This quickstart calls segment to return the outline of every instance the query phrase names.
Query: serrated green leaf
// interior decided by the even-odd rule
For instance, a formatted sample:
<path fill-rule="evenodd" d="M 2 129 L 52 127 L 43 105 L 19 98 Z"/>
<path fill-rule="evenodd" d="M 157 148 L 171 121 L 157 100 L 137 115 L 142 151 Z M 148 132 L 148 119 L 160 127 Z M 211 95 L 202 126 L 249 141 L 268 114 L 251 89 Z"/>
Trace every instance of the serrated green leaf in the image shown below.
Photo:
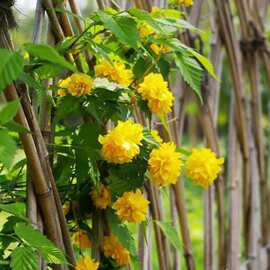
<path fill-rule="evenodd" d="M 100 11 L 97 13 L 100 19 L 103 23 L 105 27 L 112 31 L 112 32 L 121 42 L 129 45 L 134 48 L 136 48 L 139 40 L 139 36 L 136 23 L 134 19 L 130 17 L 124 16 L 112 16 L 102 11 Z"/>
<path fill-rule="evenodd" d="M 61 55 L 57 52 L 57 50 L 52 47 L 49 46 L 44 44 L 31 44 L 29 43 L 24 45 L 26 50 L 32 55 L 32 56 L 37 57 L 42 60 L 48 61 L 48 62 L 59 65 L 70 70 L 74 72 L 76 71 L 76 68 L 71 64 Z"/>
<path fill-rule="evenodd" d="M 168 240 L 176 249 L 181 250 L 182 248 L 181 242 L 178 234 L 175 228 L 169 223 L 155 220 L 154 222 L 158 225 L 163 232 L 164 234 Z"/>
<path fill-rule="evenodd" d="M 32 248 L 23 246 L 19 246 L 21 247 L 17 247 L 12 253 L 11 258 L 11 269 L 14 270 L 37 270 L 38 268 L 38 260 L 37 255 Z"/>
<path fill-rule="evenodd" d="M 28 219 L 24 216 L 25 212 L 25 204 L 21 203 L 14 203 L 12 204 L 0 204 L 0 210 L 4 211 L 5 212 L 9 213 L 27 222 L 28 222 Z"/>
<path fill-rule="evenodd" d="M 16 143 L 12 137 L 9 134 L 7 130 L 0 130 L 0 162 L 1 162 L 8 168 L 10 168 L 12 164 L 14 157 L 16 153 L 17 148 Z"/>
<path fill-rule="evenodd" d="M 0 124 L 5 124 L 12 120 L 15 116 L 19 107 L 19 100 L 14 100 L 14 101 L 6 103 L 2 105 L 0 103 Z"/>
<path fill-rule="evenodd" d="M 66 259 L 62 251 L 58 248 L 48 239 L 39 231 L 30 226 L 23 223 L 18 223 L 15 227 L 15 232 L 18 237 L 23 241 L 30 245 L 31 246 L 39 250 L 41 254 L 48 263 L 59 264 L 64 264 L 66 263 Z"/>
<path fill-rule="evenodd" d="M 22 73 L 23 69 L 23 60 L 21 56 L 17 53 L 14 53 L 9 51 L 5 49 L 0 49 L 0 60 L 1 58 L 0 65 L 0 92 L 9 84 L 13 81 Z"/>
<path fill-rule="evenodd" d="M 181 74 L 186 83 L 190 85 L 191 88 L 195 91 L 199 98 L 202 103 L 201 88 L 202 78 L 203 74 L 203 70 L 196 60 L 195 60 L 189 56 L 184 52 L 181 53 L 177 52 L 176 55 L 176 59 L 175 59 L 177 67 L 178 67 Z"/>

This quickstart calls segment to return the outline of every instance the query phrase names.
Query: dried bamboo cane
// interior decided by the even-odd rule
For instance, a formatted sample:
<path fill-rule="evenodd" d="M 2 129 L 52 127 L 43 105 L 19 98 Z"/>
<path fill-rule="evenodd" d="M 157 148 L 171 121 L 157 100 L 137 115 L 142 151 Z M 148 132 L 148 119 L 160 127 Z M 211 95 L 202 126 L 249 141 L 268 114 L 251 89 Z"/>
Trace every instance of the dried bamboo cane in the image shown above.
<path fill-rule="evenodd" d="M 229 126 L 229 130 L 228 137 L 229 135 L 228 152 L 228 175 L 229 187 L 228 185 L 229 193 L 229 228 L 228 247 L 227 266 L 228 270 L 240 270 L 240 259 L 241 253 L 240 249 L 241 237 L 241 214 L 240 216 L 241 202 L 241 156 L 239 143 L 237 139 L 236 128 L 234 118 L 234 102 L 232 96 L 231 100 L 230 111 Z"/>

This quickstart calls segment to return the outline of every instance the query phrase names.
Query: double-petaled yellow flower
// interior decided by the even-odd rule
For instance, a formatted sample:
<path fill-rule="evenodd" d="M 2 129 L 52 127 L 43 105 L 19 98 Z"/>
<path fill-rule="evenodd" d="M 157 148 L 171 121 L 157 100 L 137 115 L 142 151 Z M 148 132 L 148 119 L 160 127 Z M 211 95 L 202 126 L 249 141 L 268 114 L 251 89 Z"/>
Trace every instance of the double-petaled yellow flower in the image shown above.
<path fill-rule="evenodd" d="M 157 149 L 153 149 L 151 153 L 150 152 L 150 157 L 148 163 L 151 180 L 158 186 L 166 186 L 170 184 L 175 184 L 180 174 L 182 165 L 182 160 L 180 159 L 181 155 L 180 153 L 176 152 L 176 146 L 172 143 L 164 143 Z"/>
<path fill-rule="evenodd" d="M 207 148 L 202 148 L 198 149 L 194 148 L 196 149 L 192 149 L 192 154 L 188 157 L 186 167 L 186 175 L 191 178 L 194 182 L 203 187 L 206 188 L 213 184 L 214 180 L 218 177 L 218 175 L 221 171 L 221 167 L 224 162 L 224 158 L 217 158 L 215 153 L 211 151 L 211 150 Z"/>
<path fill-rule="evenodd" d="M 170 48 L 169 48 L 165 45 L 158 45 L 154 43 L 150 45 L 151 50 L 157 55 L 159 56 L 160 55 L 165 54 L 170 52 Z"/>
<path fill-rule="evenodd" d="M 135 223 L 141 223 L 141 222 L 146 220 L 148 206 L 150 202 L 146 199 L 145 198 L 141 190 L 137 189 L 136 192 L 126 192 L 120 197 L 117 200 L 113 205 L 112 208 L 115 209 L 117 214 L 121 220 L 130 222 Z"/>
<path fill-rule="evenodd" d="M 103 246 L 103 250 L 105 257 L 109 258 L 110 257 L 114 259 L 118 266 L 123 267 L 123 266 L 127 266 L 129 265 L 131 260 L 130 257 L 129 251 L 123 247 L 123 246 L 119 241 L 117 237 L 111 234 L 112 235 L 106 236 L 104 237 Z"/>
<path fill-rule="evenodd" d="M 72 236 L 72 239 L 73 241 L 79 248 L 84 249 L 91 248 L 92 245 L 90 240 L 86 231 L 82 230 L 80 230 L 76 231 Z"/>
<path fill-rule="evenodd" d="M 101 153 L 103 158 L 108 162 L 113 163 L 121 164 L 131 162 L 134 157 L 139 154 L 140 150 L 140 144 L 143 137 L 143 127 L 139 124 L 134 124 L 130 120 L 123 122 L 119 121 L 116 127 L 110 131 L 109 131 L 107 135 L 103 136 L 99 136 L 99 141 L 102 145 Z"/>
<path fill-rule="evenodd" d="M 109 188 L 102 184 L 98 189 L 95 189 L 90 192 L 90 195 L 93 201 L 95 206 L 100 209 L 105 209 L 110 205 L 111 201 L 111 191 Z"/>
<path fill-rule="evenodd" d="M 83 256 L 85 257 L 80 258 L 76 265 L 75 270 L 97 270 L 99 267 L 99 262 L 95 262 L 92 258 L 88 256 Z"/>
<path fill-rule="evenodd" d="M 59 81 L 58 86 L 62 88 L 57 91 L 60 96 L 64 96 L 68 94 L 79 97 L 83 95 L 89 94 L 92 90 L 93 84 L 93 82 L 90 76 L 86 74 L 80 73 L 75 73 L 71 75 L 71 76 Z"/>
<path fill-rule="evenodd" d="M 193 5 L 193 0 L 179 0 L 179 4 L 180 4 L 184 5 L 188 7 Z"/>
<path fill-rule="evenodd" d="M 172 93 L 169 89 L 168 87 L 168 83 L 164 80 L 161 74 L 157 73 L 151 73 L 145 77 L 143 82 L 139 85 L 138 90 L 138 91 L 141 95 L 143 100 L 146 100 L 149 108 L 151 112 L 160 116 L 170 112 L 172 107 L 174 98 Z"/>
<path fill-rule="evenodd" d="M 139 31 L 139 35 L 141 39 L 143 39 L 147 37 L 148 36 L 155 34 L 156 31 L 155 30 L 152 26 L 145 22 L 143 22 L 140 24 Z"/>
<path fill-rule="evenodd" d="M 124 86 L 129 86 L 132 82 L 133 78 L 133 74 L 131 70 L 126 68 L 123 62 L 117 61 L 110 62 L 104 59 L 103 59 L 94 67 L 96 75 L 100 77 L 104 77 L 111 81 L 115 82 Z"/>

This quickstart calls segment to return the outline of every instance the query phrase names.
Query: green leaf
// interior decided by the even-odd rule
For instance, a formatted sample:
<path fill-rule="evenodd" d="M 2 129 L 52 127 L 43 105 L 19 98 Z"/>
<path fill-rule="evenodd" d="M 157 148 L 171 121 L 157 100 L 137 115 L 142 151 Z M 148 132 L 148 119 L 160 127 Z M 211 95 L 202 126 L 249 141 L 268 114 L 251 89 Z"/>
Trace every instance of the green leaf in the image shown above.
<path fill-rule="evenodd" d="M 203 74 L 203 70 L 197 61 L 192 58 L 183 51 L 182 53 L 177 52 L 176 55 L 176 64 L 180 71 L 180 72 L 184 79 L 196 93 L 198 96 L 201 102 L 202 102 L 201 89 L 202 78 Z"/>
<path fill-rule="evenodd" d="M 19 246 L 21 247 L 17 247 L 12 253 L 11 258 L 11 269 L 14 270 L 37 270 L 38 268 L 38 260 L 37 255 L 32 248 L 23 246 Z"/>
<path fill-rule="evenodd" d="M 143 10 L 135 8 L 130 8 L 128 11 L 129 14 L 133 16 L 142 21 L 145 21 L 154 28 L 159 31 L 163 31 L 162 30 L 160 26 L 156 21 L 157 20 L 153 19 L 151 15 L 147 12 Z"/>
<path fill-rule="evenodd" d="M 28 220 L 25 216 L 25 204 L 23 203 L 14 203 L 12 204 L 0 204 L 0 210 L 1 210 L 17 217 L 24 221 L 28 222 Z"/>
<path fill-rule="evenodd" d="M 116 16 L 114 17 L 102 11 L 100 11 L 97 13 L 100 19 L 103 23 L 105 27 L 112 31 L 112 32 L 121 42 L 129 45 L 133 48 L 136 48 L 139 40 L 139 36 L 136 23 L 135 20 L 130 17 L 124 16 Z"/>
<path fill-rule="evenodd" d="M 10 168 L 12 164 L 14 157 L 16 153 L 17 148 L 16 143 L 12 137 L 9 134 L 7 130 L 0 130 L 0 162 L 1 162 L 8 168 Z"/>
<path fill-rule="evenodd" d="M 5 49 L 0 49 L 0 60 L 1 58 L 0 65 L 0 91 L 1 91 L 9 84 L 13 81 L 22 73 L 23 69 L 23 60 L 21 56 L 17 53 L 14 53 L 9 51 Z"/>
<path fill-rule="evenodd" d="M 11 121 L 3 125 L 10 131 L 12 131 L 20 133 L 30 133 L 30 130 L 27 129 L 22 126 L 14 121 Z"/>
<path fill-rule="evenodd" d="M 18 223 L 15 227 L 15 232 L 16 234 L 20 239 L 28 244 L 33 247 L 39 250 L 41 254 L 48 263 L 59 264 L 61 264 L 66 263 L 66 259 L 62 251 L 59 249 L 48 239 L 39 231 L 30 226 L 23 223 Z"/>
<path fill-rule="evenodd" d="M 32 56 L 37 57 L 42 60 L 48 61 L 48 62 L 59 65 L 74 72 L 76 71 L 76 68 L 71 64 L 62 56 L 57 52 L 57 50 L 47 45 L 43 44 L 31 44 L 29 43 L 24 45 L 26 49 Z"/>
<path fill-rule="evenodd" d="M 176 249 L 181 250 L 182 248 L 181 242 L 178 234 L 176 230 L 170 223 L 166 222 L 159 221 L 155 220 L 154 222 L 158 225 L 163 232 L 166 237 L 168 240 Z"/>
<path fill-rule="evenodd" d="M 107 212 L 108 221 L 111 226 L 112 233 L 116 236 L 123 246 L 129 251 L 132 256 L 136 256 L 137 252 L 136 251 L 135 242 L 131 232 L 128 229 L 125 224 L 124 225 L 110 208 Z"/>
<path fill-rule="evenodd" d="M 0 103 L 0 124 L 5 124 L 13 119 L 15 116 L 19 107 L 19 100 L 14 100 L 14 101 L 7 103 L 6 103 L 2 105 Z"/>

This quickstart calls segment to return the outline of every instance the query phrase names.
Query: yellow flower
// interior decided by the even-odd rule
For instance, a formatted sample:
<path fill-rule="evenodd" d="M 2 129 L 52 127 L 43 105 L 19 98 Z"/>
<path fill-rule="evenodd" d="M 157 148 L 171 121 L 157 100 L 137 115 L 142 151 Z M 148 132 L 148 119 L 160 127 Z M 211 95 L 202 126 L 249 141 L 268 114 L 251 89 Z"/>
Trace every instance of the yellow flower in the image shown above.
<path fill-rule="evenodd" d="M 179 4 L 180 4 L 184 5 L 188 7 L 193 5 L 193 0 L 179 0 Z"/>
<path fill-rule="evenodd" d="M 91 248 L 92 245 L 90 240 L 86 231 L 82 230 L 79 230 L 73 234 L 72 237 L 73 242 L 80 248 L 83 249 Z"/>
<path fill-rule="evenodd" d="M 161 144 L 163 141 L 159 135 L 158 131 L 156 130 L 151 130 L 151 134 L 154 139 L 157 143 Z"/>
<path fill-rule="evenodd" d="M 125 221 L 136 223 L 141 223 L 141 222 L 146 220 L 147 210 L 148 206 L 150 202 L 146 199 L 145 198 L 141 190 L 137 189 L 136 192 L 126 192 L 120 197 L 117 200 L 113 205 L 112 208 L 117 211 L 116 212 L 120 219 L 124 220 Z"/>
<path fill-rule="evenodd" d="M 125 63 L 123 63 L 119 61 L 113 61 L 111 64 L 108 60 L 102 59 L 99 64 L 98 64 L 94 67 L 96 75 L 101 77 L 105 77 L 112 81 L 120 84 L 124 86 L 129 86 L 131 83 L 133 79 L 133 74 L 131 70 L 126 68 L 124 64 Z"/>
<path fill-rule="evenodd" d="M 99 141 L 102 145 L 101 153 L 103 157 L 107 162 L 121 164 L 131 162 L 134 157 L 139 154 L 140 150 L 139 146 L 143 136 L 143 127 L 139 124 L 134 124 L 129 120 L 124 122 L 119 121 L 116 127 L 110 131 L 109 131 L 107 135 L 103 136 L 99 136 Z"/>
<path fill-rule="evenodd" d="M 95 206 L 100 209 L 105 209 L 110 205 L 111 201 L 111 191 L 109 188 L 102 184 L 97 191 L 96 189 L 95 189 L 90 192 L 90 195 L 93 201 Z"/>
<path fill-rule="evenodd" d="M 97 270 L 99 267 L 99 262 L 95 262 L 92 258 L 88 256 L 85 256 L 83 257 L 78 261 L 76 265 L 75 270 Z"/>
<path fill-rule="evenodd" d="M 211 149 L 206 148 L 203 148 L 199 149 L 192 149 L 192 154 L 188 157 L 186 167 L 186 175 L 191 178 L 194 182 L 203 187 L 206 188 L 212 184 L 217 177 L 218 175 L 221 171 L 221 166 L 224 162 L 224 158 L 217 158 L 215 153 L 210 150 Z"/>
<path fill-rule="evenodd" d="M 170 50 L 167 46 L 163 45 L 158 46 L 158 45 L 153 43 L 153 44 L 150 45 L 150 47 L 155 54 L 159 56 L 159 55 L 168 53 Z"/>
<path fill-rule="evenodd" d="M 63 80 L 59 80 L 58 86 L 62 87 L 63 88 L 57 91 L 60 96 L 64 96 L 68 93 L 72 95 L 72 96 L 76 96 L 79 97 L 83 95 L 88 94 L 91 92 L 93 84 L 91 77 L 89 75 L 81 73 L 74 73 L 69 77 Z"/>
<path fill-rule="evenodd" d="M 110 257 L 114 259 L 118 266 L 123 267 L 121 266 L 126 266 L 130 264 L 130 255 L 128 250 L 124 248 L 122 244 L 119 241 L 117 237 L 111 234 L 110 236 L 105 236 L 104 238 L 103 245 L 103 249 L 105 257 Z"/>
<path fill-rule="evenodd" d="M 182 163 L 181 158 L 180 160 L 181 154 L 176 151 L 176 146 L 172 143 L 163 143 L 159 149 L 153 149 L 151 153 L 150 152 L 150 157 L 148 162 L 150 175 L 151 179 L 156 185 L 161 186 L 166 186 L 170 184 L 174 184 L 176 183 L 181 171 Z"/>
<path fill-rule="evenodd" d="M 139 85 L 138 91 L 141 95 L 143 100 L 147 100 L 148 106 L 152 113 L 154 113 L 158 115 L 162 115 L 171 111 L 171 109 L 173 102 L 174 98 L 172 93 L 169 89 L 168 87 L 168 83 L 164 80 L 161 74 L 155 73 L 150 73 L 145 77 L 143 82 Z"/>
<path fill-rule="evenodd" d="M 139 28 L 139 34 L 141 39 L 145 39 L 144 38 L 155 33 L 155 29 L 152 26 L 145 22 L 142 22 Z"/>

